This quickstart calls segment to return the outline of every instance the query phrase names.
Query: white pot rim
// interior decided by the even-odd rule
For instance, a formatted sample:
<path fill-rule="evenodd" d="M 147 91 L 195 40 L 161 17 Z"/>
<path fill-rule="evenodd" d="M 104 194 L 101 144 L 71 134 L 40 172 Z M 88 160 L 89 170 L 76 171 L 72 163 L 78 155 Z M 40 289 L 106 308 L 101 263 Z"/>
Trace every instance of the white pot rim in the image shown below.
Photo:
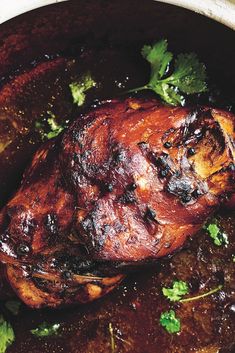
<path fill-rule="evenodd" d="M 199 13 L 207 17 L 209 17 L 235 30 L 235 0 L 154 0 L 160 2 L 173 4 Z M 23 13 L 25 13 L 34 9 L 55 3 L 63 2 L 68 0 L 14 0 L 0 0 L 0 24 L 17 16 Z"/>
<path fill-rule="evenodd" d="M 1 24 L 17 16 L 32 10 L 45 6 L 55 3 L 63 2 L 64 1 L 69 1 L 67 0 L 0 0 L 0 24 Z"/>
<path fill-rule="evenodd" d="M 222 23 L 231 29 L 235 30 L 235 0 L 157 0 L 161 2 L 172 4 L 180 6 L 196 12 L 202 14 L 202 15 L 213 19 L 218 22 Z"/>

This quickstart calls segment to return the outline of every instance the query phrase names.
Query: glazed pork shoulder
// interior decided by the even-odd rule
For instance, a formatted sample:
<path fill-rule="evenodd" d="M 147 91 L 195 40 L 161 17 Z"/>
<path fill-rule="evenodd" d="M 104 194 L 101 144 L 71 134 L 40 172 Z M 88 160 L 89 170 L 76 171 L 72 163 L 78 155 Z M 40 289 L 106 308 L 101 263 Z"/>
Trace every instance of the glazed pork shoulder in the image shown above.
<path fill-rule="evenodd" d="M 36 154 L 29 169 L 25 173 L 21 187 L 1 212 L 0 260 L 5 265 L 5 275 L 14 290 L 24 302 L 33 307 L 52 306 L 91 301 L 109 292 L 120 282 L 128 268 L 140 266 L 172 253 L 183 244 L 187 237 L 195 234 L 222 203 L 226 203 L 235 191 L 235 176 L 234 115 L 206 107 L 193 108 L 170 107 L 153 100 L 127 99 L 123 101 L 112 100 L 78 118 L 63 135 L 46 143 Z"/>

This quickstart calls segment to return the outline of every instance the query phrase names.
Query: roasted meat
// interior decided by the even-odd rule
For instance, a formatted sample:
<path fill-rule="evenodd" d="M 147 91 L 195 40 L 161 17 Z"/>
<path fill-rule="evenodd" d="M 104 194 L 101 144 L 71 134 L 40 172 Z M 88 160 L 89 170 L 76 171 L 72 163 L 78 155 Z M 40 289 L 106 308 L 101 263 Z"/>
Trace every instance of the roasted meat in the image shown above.
<path fill-rule="evenodd" d="M 195 234 L 222 203 L 226 203 L 235 191 L 235 150 L 234 115 L 206 107 L 193 108 L 171 107 L 163 105 L 155 100 L 127 99 L 123 101 L 111 100 L 76 120 L 63 135 L 46 143 L 36 154 L 29 169 L 25 173 L 21 187 L 0 213 L 0 261 L 5 264 L 6 275 L 12 287 L 25 303 L 33 307 L 53 306 L 93 300 L 110 291 L 120 282 L 128 270 L 169 254 L 181 247 L 188 236 Z"/>

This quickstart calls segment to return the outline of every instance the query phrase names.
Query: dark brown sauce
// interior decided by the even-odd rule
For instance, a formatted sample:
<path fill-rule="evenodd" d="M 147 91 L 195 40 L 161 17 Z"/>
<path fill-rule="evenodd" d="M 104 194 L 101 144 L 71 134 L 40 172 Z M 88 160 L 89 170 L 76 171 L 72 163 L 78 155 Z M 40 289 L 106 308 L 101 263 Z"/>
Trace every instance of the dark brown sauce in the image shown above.
<path fill-rule="evenodd" d="M 169 352 L 218 352 L 220 347 L 226 347 L 220 352 L 233 352 L 234 339 L 233 334 L 235 328 L 234 311 L 235 269 L 232 257 L 235 251 L 235 221 L 230 215 L 222 215 L 220 224 L 229 236 L 229 247 L 216 247 L 208 235 L 203 231 L 187 243 L 184 249 L 179 252 L 171 259 L 164 260 L 151 269 L 147 268 L 131 276 L 115 291 L 99 301 L 86 305 L 54 311 L 49 310 L 33 311 L 25 307 L 22 308 L 20 314 L 15 317 L 7 315 L 15 328 L 16 340 L 8 352 L 49 352 L 77 352 L 82 353 L 105 352 L 112 353 L 109 325 L 111 324 L 113 329 L 116 348 L 115 352 L 129 352 L 137 353 L 152 352 L 156 353 Z M 170 286 L 174 279 L 186 280 L 190 287 L 190 295 L 194 296 L 208 291 L 222 284 L 222 290 L 203 299 L 182 304 L 169 302 L 162 294 L 161 290 L 163 286 Z M 170 309 L 174 309 L 182 324 L 182 329 L 180 333 L 175 335 L 168 334 L 159 324 L 160 313 Z M 36 327 L 44 321 L 62 324 L 59 336 L 41 339 L 34 337 L 29 330 Z"/>
<path fill-rule="evenodd" d="M 216 247 L 204 230 L 187 243 L 183 249 L 171 258 L 163 260 L 153 267 L 144 269 L 131 275 L 117 290 L 99 301 L 86 305 L 54 311 L 49 310 L 33 311 L 23 305 L 18 316 L 13 316 L 6 310 L 2 301 L 1 306 L 6 318 L 13 324 L 16 337 L 14 344 L 8 349 L 9 353 L 41 352 L 118 353 L 185 353 L 193 351 L 217 353 L 221 347 L 221 352 L 233 352 L 235 348 L 234 334 L 235 330 L 235 296 L 235 265 L 231 257 L 235 252 L 235 220 L 231 210 L 227 210 L 221 217 L 220 222 L 229 239 L 229 246 Z M 30 160 L 33 153 L 42 142 L 40 135 L 35 127 L 35 121 L 47 119 L 48 111 L 56 116 L 59 122 L 67 124 L 90 106 L 98 105 L 102 99 L 118 96 L 127 89 L 143 84 L 148 78 L 148 67 L 140 55 L 140 46 L 132 48 L 122 47 L 86 47 L 82 49 L 80 45 L 76 45 L 68 52 L 59 54 L 47 60 L 41 58 L 2 81 L 2 88 L 15 80 L 14 76 L 21 77 L 27 72 L 31 75 L 32 71 L 44 62 L 55 62 L 62 59 L 62 64 L 33 79 L 29 79 L 23 90 L 15 91 L 9 99 L 0 104 L 0 111 L 5 117 L 0 123 L 0 136 L 10 137 L 11 142 L 0 154 L 0 186 L 6 190 L 2 198 L 2 204 L 9 197 L 19 183 L 23 170 Z M 162 294 L 162 286 L 170 286 L 175 279 L 187 281 L 190 287 L 190 295 L 195 296 L 223 284 L 222 290 L 213 295 L 200 300 L 182 304 L 170 303 Z M 88 92 L 85 106 L 81 109 L 73 105 L 68 85 L 89 70 L 98 84 L 98 88 Z M 180 334 L 170 335 L 159 324 L 160 313 L 173 308 L 183 324 Z M 221 97 L 217 88 L 211 90 L 210 94 L 192 97 L 187 104 L 212 104 L 223 107 L 230 105 L 234 110 L 228 94 Z M 32 335 L 29 331 L 43 322 L 62 324 L 59 336 L 41 339 Z M 113 329 L 115 349 L 112 351 L 110 325 Z M 18 124 L 16 128 L 12 125 L 7 125 L 13 118 Z M 221 86 L 213 82 L 212 87 Z"/>

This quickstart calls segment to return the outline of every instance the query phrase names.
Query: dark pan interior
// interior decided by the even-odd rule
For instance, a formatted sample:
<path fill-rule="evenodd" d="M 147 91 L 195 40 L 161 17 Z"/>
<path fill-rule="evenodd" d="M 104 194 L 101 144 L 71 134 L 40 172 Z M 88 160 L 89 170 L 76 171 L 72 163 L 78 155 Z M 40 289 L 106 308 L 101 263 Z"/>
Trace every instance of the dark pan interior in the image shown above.
<path fill-rule="evenodd" d="M 205 63 L 210 62 L 210 69 L 215 71 L 222 80 L 234 81 L 234 44 L 234 32 L 226 27 L 200 15 L 174 6 L 155 2 L 150 0 L 145 1 L 135 0 L 117 0 L 111 1 L 99 0 L 95 1 L 89 0 L 71 1 L 45 7 L 20 16 L 1 25 L 0 42 L 0 57 L 1 61 L 0 74 L 4 77 L 9 71 L 19 68 L 19 64 L 26 64 L 38 56 L 68 49 L 77 41 L 101 43 L 101 42 L 130 45 L 137 43 L 150 42 L 162 37 L 168 39 L 173 51 L 192 51 L 197 52 Z"/>

